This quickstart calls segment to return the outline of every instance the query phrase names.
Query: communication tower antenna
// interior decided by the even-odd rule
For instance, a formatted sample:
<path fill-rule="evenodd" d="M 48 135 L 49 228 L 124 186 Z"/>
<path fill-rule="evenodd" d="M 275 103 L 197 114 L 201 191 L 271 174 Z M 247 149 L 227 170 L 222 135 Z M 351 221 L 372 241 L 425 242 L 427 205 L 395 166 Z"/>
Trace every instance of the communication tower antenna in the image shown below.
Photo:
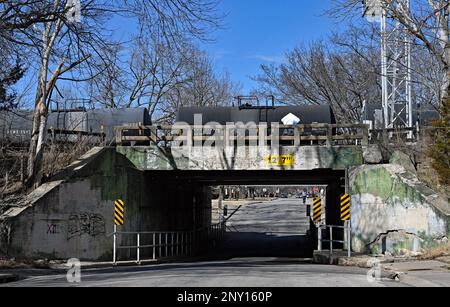
<path fill-rule="evenodd" d="M 396 128 L 400 127 L 413 128 L 412 88 L 411 67 L 411 37 L 407 30 L 397 21 L 390 17 L 389 13 L 390 9 L 394 8 L 400 11 L 410 12 L 410 0 L 397 0 L 389 1 L 389 4 L 382 0 L 363 0 L 363 15 L 371 22 L 379 22 L 381 29 L 381 51 L 382 85 L 382 100 L 385 128 Z"/>

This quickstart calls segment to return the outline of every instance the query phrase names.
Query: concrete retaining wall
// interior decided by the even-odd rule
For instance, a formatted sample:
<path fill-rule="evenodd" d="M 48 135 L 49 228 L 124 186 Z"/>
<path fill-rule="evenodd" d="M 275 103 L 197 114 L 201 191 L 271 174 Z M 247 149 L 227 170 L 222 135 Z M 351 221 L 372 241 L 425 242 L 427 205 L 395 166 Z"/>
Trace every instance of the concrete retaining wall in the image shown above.
<path fill-rule="evenodd" d="M 10 210 L 0 217 L 0 251 L 12 257 L 59 259 L 78 258 L 88 260 L 112 260 L 112 243 L 114 200 L 121 199 L 125 202 L 125 226 L 118 229 L 124 231 L 184 231 L 209 225 L 211 203 L 208 187 L 196 187 L 188 184 L 180 185 L 163 182 L 136 169 L 126 158 L 112 150 L 102 150 L 96 149 L 81 159 L 62 174 L 62 179 L 45 184 L 29 195 L 19 207 Z M 134 237 L 125 237 L 118 243 L 126 245 L 135 243 Z M 119 256 L 124 258 L 133 256 L 134 252 L 125 251 Z"/>
<path fill-rule="evenodd" d="M 406 170 L 404 166 L 394 163 L 386 165 L 364 166 L 354 168 L 350 173 L 350 182 L 352 198 L 352 217 L 353 247 L 355 251 L 360 252 L 403 254 L 419 252 L 428 247 L 444 242 L 450 231 L 450 205 L 444 200 L 439 198 L 432 190 L 421 184 L 411 169 Z"/>

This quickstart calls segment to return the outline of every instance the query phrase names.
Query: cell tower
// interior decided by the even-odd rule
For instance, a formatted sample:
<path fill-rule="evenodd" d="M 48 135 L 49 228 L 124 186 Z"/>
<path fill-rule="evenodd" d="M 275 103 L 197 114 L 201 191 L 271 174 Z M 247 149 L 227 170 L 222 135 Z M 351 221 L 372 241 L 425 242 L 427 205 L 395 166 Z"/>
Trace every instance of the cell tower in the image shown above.
<path fill-rule="evenodd" d="M 400 127 L 413 128 L 413 123 L 412 85 L 411 72 L 411 37 L 408 31 L 397 21 L 388 14 L 394 8 L 398 11 L 410 12 L 410 0 L 397 0 L 389 1 L 389 4 L 382 0 L 363 0 L 364 16 L 371 22 L 379 22 L 381 26 L 381 45 L 382 91 L 382 100 L 385 128 L 402 128 Z"/>

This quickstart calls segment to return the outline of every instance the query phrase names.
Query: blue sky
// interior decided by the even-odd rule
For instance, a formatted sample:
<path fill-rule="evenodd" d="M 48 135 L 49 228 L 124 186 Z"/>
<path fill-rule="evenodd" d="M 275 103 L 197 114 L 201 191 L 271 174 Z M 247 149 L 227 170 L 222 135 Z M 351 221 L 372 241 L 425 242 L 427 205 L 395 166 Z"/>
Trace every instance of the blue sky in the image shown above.
<path fill-rule="evenodd" d="M 331 0 L 222 0 L 219 7 L 220 13 L 227 14 L 224 21 L 224 28 L 218 30 L 212 34 L 213 42 L 200 43 L 200 47 L 210 54 L 217 72 L 228 71 L 233 82 L 239 82 L 242 86 L 242 95 L 249 94 L 252 89 L 256 87 L 256 83 L 250 79 L 260 73 L 260 64 L 281 63 L 285 53 L 297 45 L 302 43 L 306 44 L 316 39 L 326 38 L 332 30 L 337 30 L 336 21 L 324 15 L 324 11 L 331 7 Z M 120 19 L 112 21 L 116 24 L 116 39 L 127 40 L 136 30 L 135 24 Z M 21 91 L 28 85 L 30 90 L 25 91 L 31 100 L 34 96 L 36 74 L 29 73 L 16 87 Z M 76 92 L 83 91 L 84 84 L 71 84 L 69 88 Z M 60 90 L 64 87 L 59 81 Z"/>
<path fill-rule="evenodd" d="M 218 31 L 213 35 L 215 42 L 203 44 L 202 48 L 209 52 L 214 60 L 215 66 L 218 71 L 225 70 L 229 72 L 233 81 L 241 82 L 243 89 L 243 94 L 248 94 L 255 84 L 249 77 L 257 75 L 261 64 L 273 62 L 277 63 L 281 62 L 286 51 L 301 43 L 307 43 L 315 39 L 325 38 L 337 26 L 335 21 L 324 15 L 324 11 L 332 4 L 330 0 L 223 0 L 220 9 L 228 14 L 225 20 L 225 29 Z"/>

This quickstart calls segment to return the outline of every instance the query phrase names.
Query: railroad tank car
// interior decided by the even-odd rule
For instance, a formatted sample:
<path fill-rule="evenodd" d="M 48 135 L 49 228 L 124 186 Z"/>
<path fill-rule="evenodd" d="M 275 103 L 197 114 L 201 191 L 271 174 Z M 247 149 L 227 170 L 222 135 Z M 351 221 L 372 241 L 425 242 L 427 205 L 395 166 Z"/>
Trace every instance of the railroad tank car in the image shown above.
<path fill-rule="evenodd" d="M 32 132 L 33 112 L 24 110 L 14 110 L 12 111 L 0 111 L 0 143 L 5 142 L 17 144 L 29 142 Z"/>
<path fill-rule="evenodd" d="M 147 125 L 151 123 L 147 108 L 128 108 L 126 109 L 104 109 L 82 110 L 65 110 L 53 111 L 49 114 L 47 122 L 47 129 L 55 132 L 55 140 L 62 141 L 75 142 L 78 138 L 77 134 L 92 135 L 98 135 L 104 132 L 106 144 L 112 144 L 115 140 L 115 128 L 119 126 L 140 124 Z M 33 116 L 33 111 L 15 110 L 10 111 L 0 111 L 0 141 L 4 142 L 21 143 L 27 143 L 31 137 Z"/>
<path fill-rule="evenodd" d="M 414 105 L 413 108 L 413 115 L 412 113 L 414 127 L 419 128 L 426 128 L 432 126 L 433 121 L 438 120 L 440 116 L 439 112 L 433 106 L 429 105 Z M 365 105 L 362 110 L 362 121 L 370 126 L 371 129 L 384 129 L 383 110 L 382 104 L 376 103 L 371 103 Z M 396 111 L 402 115 L 398 121 L 399 125 L 401 125 L 405 122 L 407 122 L 406 114 L 402 111 L 403 106 L 401 105 L 396 106 Z"/>
<path fill-rule="evenodd" d="M 106 142 L 110 144 L 115 142 L 116 127 L 127 125 L 136 125 L 140 124 L 145 126 L 151 124 L 150 116 L 146 108 L 128 108 L 126 109 L 108 109 L 104 110 L 102 109 L 92 110 L 87 113 L 88 116 L 87 121 L 87 131 L 91 133 L 94 132 L 98 132 L 102 131 L 102 126 Z"/>
<path fill-rule="evenodd" d="M 336 120 L 331 107 L 327 105 L 303 106 L 279 106 L 265 107 L 255 106 L 247 104 L 236 107 L 184 107 L 179 109 L 176 120 L 177 122 L 192 125 L 201 123 L 195 123 L 195 115 L 202 115 L 202 125 L 217 123 L 224 126 L 228 123 L 241 123 L 245 124 L 254 123 L 259 126 L 262 123 L 266 123 L 268 127 L 268 133 L 271 134 L 271 130 L 272 124 L 276 123 L 282 125 L 284 117 L 295 115 L 299 120 L 299 124 L 335 124 Z M 309 128 L 304 128 L 301 134 L 306 135 L 326 135 L 326 131 Z M 280 136 L 295 136 L 295 131 L 291 128 L 283 128 L 279 130 Z M 245 131 L 246 135 L 250 135 L 250 131 Z M 211 135 L 215 132 L 212 130 Z"/>
<path fill-rule="evenodd" d="M 218 123 L 222 125 L 226 125 L 226 123 L 236 123 L 241 122 L 245 124 L 250 123 L 254 123 L 258 124 L 263 123 L 277 123 L 282 124 L 282 119 L 291 113 L 300 119 L 300 124 L 305 124 L 322 123 L 333 124 L 337 122 L 330 106 L 324 105 L 318 106 L 293 106 L 267 107 L 250 107 L 246 108 L 236 107 L 184 107 L 180 108 L 177 114 L 176 121 L 182 123 L 186 123 L 190 125 L 194 125 L 195 119 L 195 115 L 202 115 L 202 125 L 209 123 Z"/>

